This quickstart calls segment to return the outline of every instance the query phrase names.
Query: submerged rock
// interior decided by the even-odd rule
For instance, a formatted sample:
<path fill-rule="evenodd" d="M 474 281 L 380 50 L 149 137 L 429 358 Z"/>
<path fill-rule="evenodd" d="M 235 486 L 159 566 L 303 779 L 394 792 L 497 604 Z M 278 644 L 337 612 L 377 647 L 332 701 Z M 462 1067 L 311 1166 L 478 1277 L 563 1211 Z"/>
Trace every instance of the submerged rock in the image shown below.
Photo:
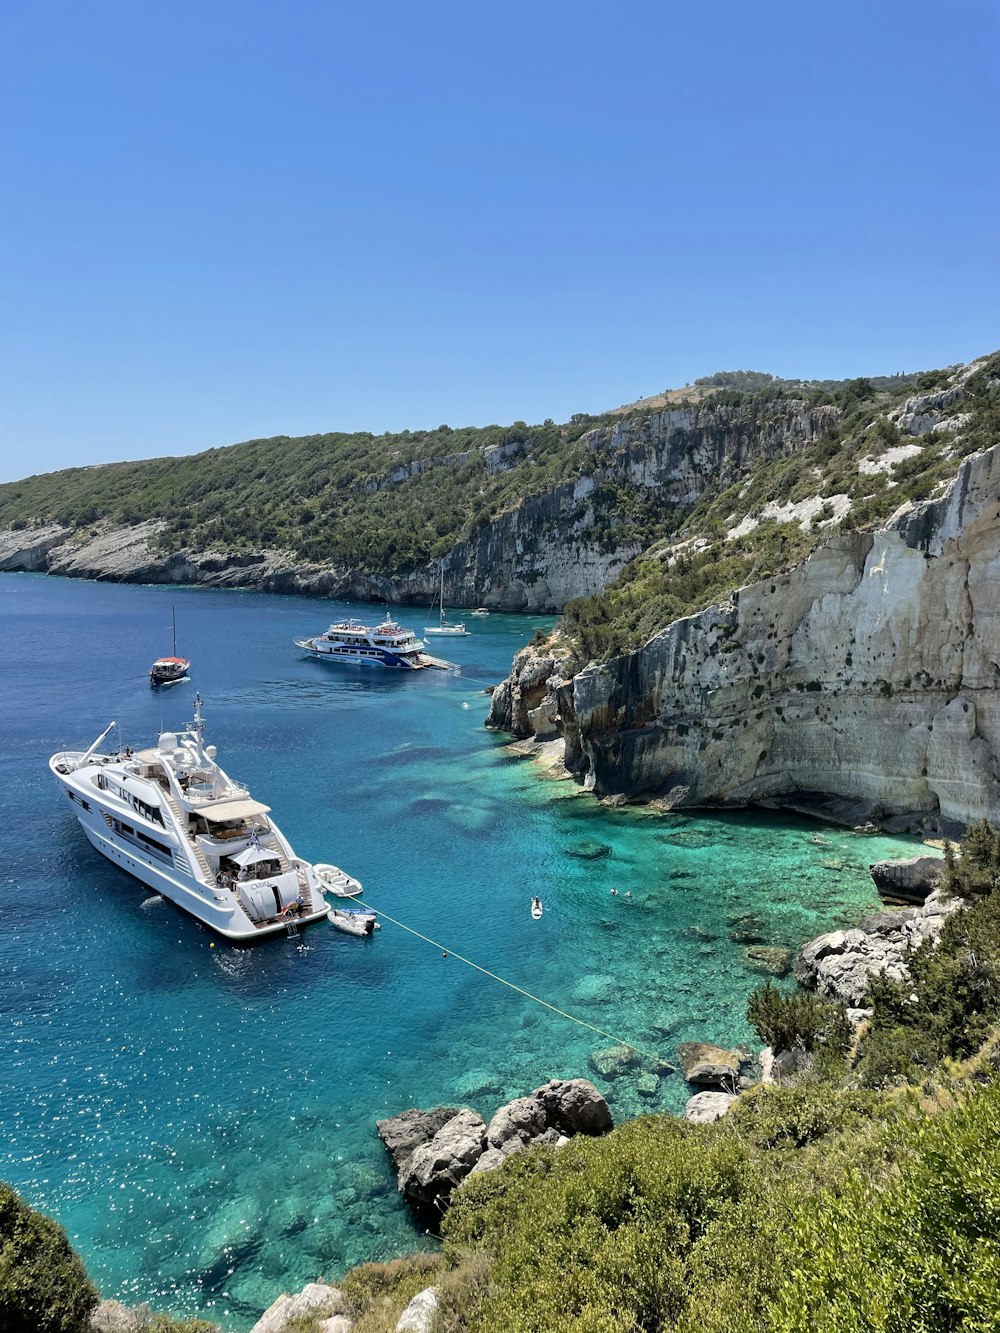
<path fill-rule="evenodd" d="M 787 976 L 792 969 L 795 958 L 793 950 L 779 946 L 755 945 L 746 949 L 748 960 L 755 970 L 765 972 L 778 977 Z"/>
<path fill-rule="evenodd" d="M 591 1053 L 587 1059 L 593 1071 L 603 1078 L 616 1078 L 626 1073 L 639 1063 L 639 1057 L 631 1047 L 623 1043 L 618 1045 L 602 1049 Z"/>
<path fill-rule="evenodd" d="M 592 839 L 579 839 L 567 844 L 565 850 L 568 855 L 583 859 L 594 860 L 612 856 L 613 849 L 607 844 Z"/>
<path fill-rule="evenodd" d="M 714 1088 L 719 1087 L 735 1087 L 738 1082 L 743 1053 L 733 1050 L 728 1050 L 707 1043 L 687 1042 L 677 1046 L 678 1058 L 685 1080 L 697 1086 Z"/>

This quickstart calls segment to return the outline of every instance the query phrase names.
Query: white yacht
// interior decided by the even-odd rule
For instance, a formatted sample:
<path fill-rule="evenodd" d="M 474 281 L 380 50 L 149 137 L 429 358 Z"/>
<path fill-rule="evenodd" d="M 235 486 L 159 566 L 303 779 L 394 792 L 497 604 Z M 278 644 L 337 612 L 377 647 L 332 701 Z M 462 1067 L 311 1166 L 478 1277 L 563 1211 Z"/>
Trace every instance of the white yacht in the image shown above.
<path fill-rule="evenodd" d="M 308 638 L 293 640 L 294 644 L 312 657 L 330 662 L 351 665 L 376 666 L 407 669 L 450 668 L 453 664 L 427 654 L 423 643 L 413 631 L 388 618 L 374 628 L 354 619 L 332 624 L 323 634 Z"/>
<path fill-rule="evenodd" d="M 202 702 L 196 694 L 193 720 L 184 732 L 162 732 L 155 747 L 134 753 L 127 748 L 104 754 L 99 748 L 116 724 L 112 723 L 87 751 L 58 752 L 49 761 L 50 770 L 71 803 L 89 841 L 110 860 L 226 938 L 238 943 L 275 933 L 297 934 L 298 926 L 327 917 L 326 893 L 349 898 L 361 893 L 361 883 L 333 865 L 307 863 L 299 857 L 271 818 L 269 807 L 251 798 L 249 791 L 229 777 L 216 762 L 216 746 L 204 744 Z"/>

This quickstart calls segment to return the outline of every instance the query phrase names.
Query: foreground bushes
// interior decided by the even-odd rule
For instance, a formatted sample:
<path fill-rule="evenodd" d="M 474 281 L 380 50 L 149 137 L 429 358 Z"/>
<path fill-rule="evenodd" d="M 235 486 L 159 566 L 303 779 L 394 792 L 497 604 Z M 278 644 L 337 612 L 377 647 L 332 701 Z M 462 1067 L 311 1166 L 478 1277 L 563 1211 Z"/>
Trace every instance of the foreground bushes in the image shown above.
<path fill-rule="evenodd" d="M 488 1333 L 530 1329 L 535 1333 L 618 1333 L 664 1329 L 696 1333 L 900 1333 L 1000 1329 L 1000 1086 L 990 1083 L 935 1117 L 924 1116 L 915 1101 L 809 1082 L 797 1088 L 760 1089 L 743 1097 L 724 1120 L 707 1128 L 653 1116 L 626 1124 L 606 1138 L 514 1158 L 501 1171 L 475 1180 L 459 1194 L 445 1225 L 447 1257 L 457 1266 L 473 1253 L 490 1258 L 490 1282 L 453 1327 Z"/>
<path fill-rule="evenodd" d="M 98 1293 L 87 1277 L 83 1264 L 70 1247 L 65 1231 L 50 1219 L 34 1211 L 9 1187 L 0 1182 L 0 1327 L 6 1333 L 82 1333 L 89 1326 L 89 1318 L 98 1301 Z"/>

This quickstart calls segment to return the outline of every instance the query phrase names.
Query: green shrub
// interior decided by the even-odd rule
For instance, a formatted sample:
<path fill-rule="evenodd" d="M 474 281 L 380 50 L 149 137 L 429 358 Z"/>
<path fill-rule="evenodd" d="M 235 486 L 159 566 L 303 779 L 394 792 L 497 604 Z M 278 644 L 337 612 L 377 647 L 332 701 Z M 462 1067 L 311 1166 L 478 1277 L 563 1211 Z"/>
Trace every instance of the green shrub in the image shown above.
<path fill-rule="evenodd" d="M 82 1333 L 89 1328 L 89 1318 L 99 1299 L 98 1293 L 87 1277 L 83 1264 L 71 1247 L 64 1230 L 53 1221 L 32 1209 L 7 1185 L 0 1184 L 0 1327 L 7 1333 Z"/>
<path fill-rule="evenodd" d="M 801 1198 L 789 1217 L 787 1243 L 791 1251 L 785 1277 L 763 1325 L 776 1333 L 950 1333 L 954 1330 L 996 1330 L 1000 1324 L 1000 1088 L 995 1083 L 952 1112 L 933 1118 L 921 1117 L 902 1133 L 903 1154 L 898 1174 L 888 1180 L 881 1192 L 873 1191 L 870 1180 L 849 1171 L 836 1189 Z"/>
<path fill-rule="evenodd" d="M 782 991 L 770 981 L 749 996 L 746 1017 L 761 1040 L 776 1052 L 792 1051 L 798 1048 L 811 1053 L 822 1040 L 839 1052 L 845 1051 L 849 1042 L 849 1032 L 843 1006 L 805 990 Z"/>

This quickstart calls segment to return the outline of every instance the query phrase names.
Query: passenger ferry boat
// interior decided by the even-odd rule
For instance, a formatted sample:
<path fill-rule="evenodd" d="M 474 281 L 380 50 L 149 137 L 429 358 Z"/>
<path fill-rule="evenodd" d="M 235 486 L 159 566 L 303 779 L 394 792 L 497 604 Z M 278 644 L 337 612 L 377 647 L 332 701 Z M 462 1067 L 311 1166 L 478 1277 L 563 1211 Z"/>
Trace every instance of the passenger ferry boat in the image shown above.
<path fill-rule="evenodd" d="M 333 865 L 309 863 L 299 858 L 270 816 L 270 807 L 252 799 L 248 790 L 230 778 L 216 762 L 216 746 L 204 744 L 202 702 L 196 694 L 193 720 L 184 732 L 162 732 L 155 747 L 133 753 L 128 748 L 104 755 L 99 748 L 116 724 L 112 723 L 85 752 L 73 751 L 54 754 L 48 763 L 91 844 L 110 860 L 227 939 L 241 943 L 274 933 L 296 934 L 298 927 L 327 917 L 325 893 L 348 898 L 361 893 L 361 883 Z"/>
<path fill-rule="evenodd" d="M 293 640 L 294 644 L 313 657 L 327 661 L 345 663 L 351 665 L 365 665 L 411 669 L 421 669 L 430 667 L 449 668 L 452 664 L 423 652 L 424 645 L 410 629 L 403 628 L 390 617 L 374 628 L 353 619 L 331 625 L 324 633 L 315 637 Z"/>

